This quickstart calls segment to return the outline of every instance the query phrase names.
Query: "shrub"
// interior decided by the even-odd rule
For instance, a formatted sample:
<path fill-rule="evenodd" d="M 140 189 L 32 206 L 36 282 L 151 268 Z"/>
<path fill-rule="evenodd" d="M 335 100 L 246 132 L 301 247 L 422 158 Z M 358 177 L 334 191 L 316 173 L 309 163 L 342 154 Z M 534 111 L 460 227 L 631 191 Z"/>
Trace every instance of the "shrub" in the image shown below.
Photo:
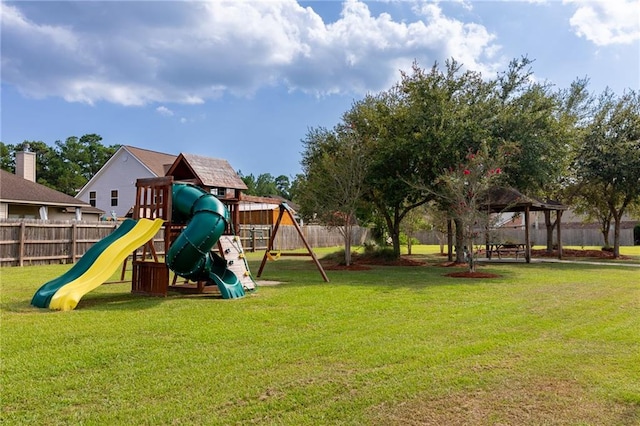
<path fill-rule="evenodd" d="M 364 253 L 367 254 L 371 254 L 375 252 L 378 248 L 378 244 L 374 241 L 370 240 L 371 241 L 366 241 L 363 243 Z"/>
<path fill-rule="evenodd" d="M 383 262 L 386 261 L 391 261 L 396 260 L 396 256 L 392 247 L 378 247 L 377 249 L 367 254 L 367 258 L 379 260 Z"/>

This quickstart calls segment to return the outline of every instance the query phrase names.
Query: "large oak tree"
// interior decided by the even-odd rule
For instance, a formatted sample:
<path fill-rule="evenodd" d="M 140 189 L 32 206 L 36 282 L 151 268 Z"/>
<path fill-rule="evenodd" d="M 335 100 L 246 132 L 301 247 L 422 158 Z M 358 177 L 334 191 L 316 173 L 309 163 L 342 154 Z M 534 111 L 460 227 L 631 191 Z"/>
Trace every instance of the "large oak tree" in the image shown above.
<path fill-rule="evenodd" d="M 584 134 L 576 163 L 577 175 L 581 185 L 599 189 L 600 191 L 589 191 L 588 195 L 593 205 L 606 204 L 614 221 L 614 256 L 619 257 L 619 241 L 622 216 L 634 205 L 640 204 L 640 94 L 635 91 L 628 91 L 618 98 L 611 90 L 606 90 L 599 98 L 591 121 Z"/>

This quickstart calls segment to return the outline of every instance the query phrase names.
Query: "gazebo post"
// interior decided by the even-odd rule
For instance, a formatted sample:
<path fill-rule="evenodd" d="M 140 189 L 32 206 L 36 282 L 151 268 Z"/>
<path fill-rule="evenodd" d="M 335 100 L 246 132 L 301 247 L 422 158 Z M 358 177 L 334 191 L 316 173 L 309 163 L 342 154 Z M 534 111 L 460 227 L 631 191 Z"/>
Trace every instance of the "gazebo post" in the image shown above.
<path fill-rule="evenodd" d="M 525 255 L 526 264 L 531 262 L 531 255 L 530 232 L 530 208 L 527 204 L 525 207 Z"/>
<path fill-rule="evenodd" d="M 558 255 L 558 259 L 562 259 L 563 253 L 562 241 L 561 236 L 561 219 L 563 211 L 561 210 L 556 210 L 557 218 L 557 233 Z"/>

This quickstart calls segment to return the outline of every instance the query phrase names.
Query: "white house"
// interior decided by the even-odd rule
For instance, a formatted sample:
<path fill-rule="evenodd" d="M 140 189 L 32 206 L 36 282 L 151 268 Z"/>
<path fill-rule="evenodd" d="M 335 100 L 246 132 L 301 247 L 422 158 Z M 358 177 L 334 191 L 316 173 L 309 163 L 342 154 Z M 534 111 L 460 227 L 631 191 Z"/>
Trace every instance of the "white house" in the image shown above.
<path fill-rule="evenodd" d="M 136 191 L 136 183 L 137 179 L 159 177 L 171 175 L 177 180 L 189 181 L 206 189 L 219 198 L 232 203 L 240 197 L 239 193 L 248 188 L 226 160 L 183 153 L 177 156 L 129 146 L 122 146 L 118 150 L 78 193 L 76 198 L 105 211 L 107 216 L 125 217 L 135 205 Z"/>
<path fill-rule="evenodd" d="M 135 204 L 136 188 L 136 180 L 140 178 L 164 177 L 166 172 L 175 161 L 178 156 L 129 146 L 121 146 L 118 150 L 78 193 L 76 198 L 105 211 L 108 216 L 124 217 Z"/>

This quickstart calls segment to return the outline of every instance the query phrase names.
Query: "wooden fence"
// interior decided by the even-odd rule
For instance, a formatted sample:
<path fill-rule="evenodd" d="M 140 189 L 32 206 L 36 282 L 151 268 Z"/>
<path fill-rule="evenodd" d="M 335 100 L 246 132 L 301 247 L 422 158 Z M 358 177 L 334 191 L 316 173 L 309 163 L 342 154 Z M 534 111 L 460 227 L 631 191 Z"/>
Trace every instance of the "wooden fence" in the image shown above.
<path fill-rule="evenodd" d="M 115 222 L 95 222 L 91 223 L 71 222 L 63 222 L 55 223 L 44 221 L 29 221 L 25 220 L 18 222 L 0 222 L 0 266 L 17 266 L 56 263 L 73 263 L 78 259 L 95 243 L 110 234 L 117 227 Z"/>
<path fill-rule="evenodd" d="M 603 236 L 597 229 L 591 228 L 563 228 L 561 232 L 562 238 L 563 246 L 604 246 Z M 496 241 L 501 242 L 511 241 L 517 243 L 519 242 L 524 243 L 525 234 L 523 229 L 501 229 L 494 231 Z M 421 231 L 415 234 L 415 238 L 422 244 L 438 244 L 442 241 L 446 242 L 446 235 L 435 231 Z M 546 246 L 546 229 L 530 229 L 530 238 L 533 245 L 540 246 Z M 633 228 L 628 228 L 620 230 L 620 246 L 630 246 L 634 245 L 633 234 Z M 610 232 L 610 244 L 613 244 L 613 229 Z M 556 240 L 556 233 L 554 229 L 554 243 Z"/>
<path fill-rule="evenodd" d="M 86 253 L 92 245 L 104 238 L 117 228 L 117 222 L 58 222 L 31 220 L 0 221 L 0 267 L 14 266 L 74 263 Z M 241 226 L 239 232 L 243 247 L 248 251 L 260 251 L 266 249 L 271 235 L 271 226 Z M 302 231 L 311 247 L 341 246 L 344 242 L 338 230 L 329 230 L 323 226 L 311 225 L 302 227 Z M 288 250 L 304 248 L 304 244 L 293 226 L 281 225 L 273 246 L 278 250 Z M 162 239 L 164 232 L 162 228 L 154 238 L 154 246 L 159 256 L 164 254 Z M 368 233 L 367 228 L 356 228 L 354 244 L 362 244 Z"/>
<path fill-rule="evenodd" d="M 324 226 L 316 225 L 305 225 L 301 227 L 303 235 L 311 247 L 327 247 L 340 246 L 344 245 L 344 240 L 342 234 L 336 229 L 330 229 Z M 241 225 L 238 234 L 240 236 L 243 247 L 248 251 L 258 251 L 266 249 L 271 235 L 271 226 L 261 226 Z M 290 250 L 304 248 L 304 245 L 294 226 L 288 225 L 281 225 L 278 230 L 274 244 L 274 248 L 278 250 Z M 369 235 L 369 228 L 354 227 L 354 232 L 353 245 L 359 245 L 365 242 Z"/>
<path fill-rule="evenodd" d="M 0 267 L 61 263 L 73 263 L 83 256 L 91 246 L 111 233 L 118 225 L 114 222 L 59 222 L 35 221 L 24 220 L 20 221 L 0 221 Z M 331 247 L 343 245 L 343 238 L 339 231 L 318 225 L 305 225 L 300 228 L 311 247 Z M 252 226 L 242 225 L 238 231 L 243 247 L 248 251 L 261 251 L 266 249 L 271 235 L 271 226 Z M 596 229 L 579 228 L 562 230 L 563 245 L 582 246 L 603 246 L 602 236 Z M 305 248 L 294 226 L 282 225 L 279 229 L 274 246 L 276 250 L 289 250 Z M 446 243 L 446 236 L 435 231 L 420 231 L 415 238 L 422 244 L 433 244 Z M 500 232 L 499 238 L 503 241 L 523 242 L 524 234 L 523 230 L 505 229 Z M 546 245 L 546 229 L 531 229 L 531 239 L 537 246 Z M 366 241 L 370 234 L 367 228 L 355 227 L 353 245 L 360 245 Z M 621 229 L 620 243 L 624 246 L 633 245 L 633 229 Z M 162 241 L 163 229 L 154 238 L 154 245 L 158 254 L 164 254 Z"/>

